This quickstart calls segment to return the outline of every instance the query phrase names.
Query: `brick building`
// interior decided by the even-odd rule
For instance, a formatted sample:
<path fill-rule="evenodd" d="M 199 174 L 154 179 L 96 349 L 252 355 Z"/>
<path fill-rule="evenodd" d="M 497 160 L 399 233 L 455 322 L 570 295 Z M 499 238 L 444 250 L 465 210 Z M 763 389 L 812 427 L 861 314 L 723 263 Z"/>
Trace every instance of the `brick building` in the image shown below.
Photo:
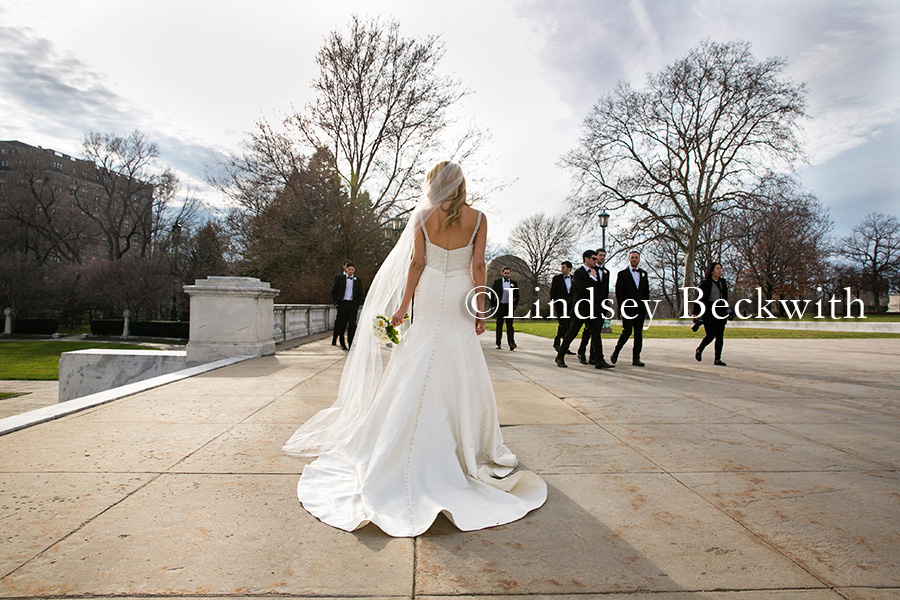
<path fill-rule="evenodd" d="M 31 255 L 40 261 L 81 262 L 96 258 L 118 259 L 126 251 L 136 248 L 146 249 L 150 242 L 153 224 L 152 199 L 154 190 L 152 185 L 129 176 L 108 171 L 90 161 L 75 158 L 53 150 L 33 146 L 17 141 L 0 141 L 0 251 L 14 251 Z"/>

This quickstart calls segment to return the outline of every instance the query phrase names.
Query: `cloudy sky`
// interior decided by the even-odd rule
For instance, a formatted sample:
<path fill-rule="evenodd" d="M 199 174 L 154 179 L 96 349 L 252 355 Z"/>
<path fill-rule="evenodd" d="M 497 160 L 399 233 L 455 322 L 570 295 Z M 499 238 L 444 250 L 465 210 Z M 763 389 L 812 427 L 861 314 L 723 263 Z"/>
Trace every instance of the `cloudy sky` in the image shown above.
<path fill-rule="evenodd" d="M 460 0 L 443 6 L 414 0 L 265 1 L 261 2 L 166 0 L 143 2 L 56 0 L 28 1 L 6 0 L 0 10 L 0 139 L 12 139 L 78 156 L 81 136 L 88 130 L 125 133 L 138 127 L 159 143 L 163 159 L 215 206 L 224 202 L 203 184 L 206 165 L 213 163 L 217 152 L 233 150 L 259 118 L 272 120 L 311 101 L 309 85 L 316 74 L 314 57 L 328 32 L 344 27 L 352 13 L 398 20 L 405 36 L 440 35 L 447 50 L 440 69 L 460 80 L 472 93 L 456 111 L 491 131 L 490 165 L 497 179 L 513 183 L 490 199 L 491 241 L 502 245 L 512 225 L 534 212 L 564 212 L 571 185 L 569 175 L 558 166 L 560 156 L 577 144 L 582 120 L 594 103 L 621 78 L 640 86 L 646 75 L 681 57 L 706 37 L 719 41 L 748 39 L 757 58 L 780 56 L 789 59 L 788 78 L 808 85 L 809 116 L 803 132 L 809 162 L 798 171 L 803 184 L 828 206 L 840 235 L 871 211 L 900 215 L 900 3 L 894 0 L 837 1 L 833 0 Z"/>

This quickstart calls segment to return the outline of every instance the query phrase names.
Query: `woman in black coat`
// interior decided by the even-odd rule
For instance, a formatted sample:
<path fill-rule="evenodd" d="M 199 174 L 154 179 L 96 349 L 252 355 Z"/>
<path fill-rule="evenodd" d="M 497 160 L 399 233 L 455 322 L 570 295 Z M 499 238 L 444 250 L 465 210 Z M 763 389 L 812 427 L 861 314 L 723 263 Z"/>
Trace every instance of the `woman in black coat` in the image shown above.
<path fill-rule="evenodd" d="M 695 352 L 695 357 L 698 362 L 702 360 L 702 352 L 715 339 L 715 365 L 727 366 L 721 359 L 724 342 L 724 331 L 728 316 L 731 312 L 731 308 L 722 308 L 721 303 L 715 312 L 727 318 L 717 318 L 713 311 L 713 304 L 718 300 L 728 301 L 728 292 L 726 280 L 722 276 L 722 265 L 716 262 L 711 265 L 707 271 L 706 277 L 699 287 L 702 293 L 701 300 L 705 306 L 705 310 L 702 316 L 702 321 L 706 334 Z"/>

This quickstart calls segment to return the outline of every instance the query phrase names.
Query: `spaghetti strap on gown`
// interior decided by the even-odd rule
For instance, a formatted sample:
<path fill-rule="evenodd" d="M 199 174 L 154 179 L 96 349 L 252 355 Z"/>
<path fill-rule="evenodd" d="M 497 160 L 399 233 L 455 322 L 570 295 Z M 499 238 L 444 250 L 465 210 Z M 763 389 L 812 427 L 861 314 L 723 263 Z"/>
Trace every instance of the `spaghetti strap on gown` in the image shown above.
<path fill-rule="evenodd" d="M 547 492 L 545 481 L 531 471 L 517 470 L 517 458 L 503 443 L 492 385 L 482 349 L 474 329 L 474 320 L 463 305 L 474 285 L 471 272 L 474 238 L 482 219 L 479 211 L 476 228 L 467 246 L 448 250 L 431 243 L 425 230 L 426 265 L 416 288 L 414 321 L 392 352 L 363 425 L 339 444 L 305 467 L 298 484 L 298 497 L 305 508 L 322 522 L 350 532 L 370 522 L 396 538 L 423 534 L 442 512 L 461 530 L 468 531 L 509 523 L 544 504 Z"/>

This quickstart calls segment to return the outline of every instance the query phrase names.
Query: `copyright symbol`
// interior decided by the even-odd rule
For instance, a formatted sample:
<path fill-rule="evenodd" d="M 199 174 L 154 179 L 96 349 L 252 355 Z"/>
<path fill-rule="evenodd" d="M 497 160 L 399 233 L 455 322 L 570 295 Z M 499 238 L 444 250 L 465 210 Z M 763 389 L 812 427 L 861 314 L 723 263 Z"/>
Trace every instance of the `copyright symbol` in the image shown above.
<path fill-rule="evenodd" d="M 477 316 L 478 310 L 478 301 L 481 296 L 485 296 L 485 306 L 490 299 L 492 308 L 485 312 L 484 318 L 488 319 L 493 317 L 499 309 L 499 304 L 496 293 L 493 289 L 486 286 L 478 286 L 468 292 L 465 299 L 465 307 L 468 313 L 474 318 L 480 318 Z"/>

